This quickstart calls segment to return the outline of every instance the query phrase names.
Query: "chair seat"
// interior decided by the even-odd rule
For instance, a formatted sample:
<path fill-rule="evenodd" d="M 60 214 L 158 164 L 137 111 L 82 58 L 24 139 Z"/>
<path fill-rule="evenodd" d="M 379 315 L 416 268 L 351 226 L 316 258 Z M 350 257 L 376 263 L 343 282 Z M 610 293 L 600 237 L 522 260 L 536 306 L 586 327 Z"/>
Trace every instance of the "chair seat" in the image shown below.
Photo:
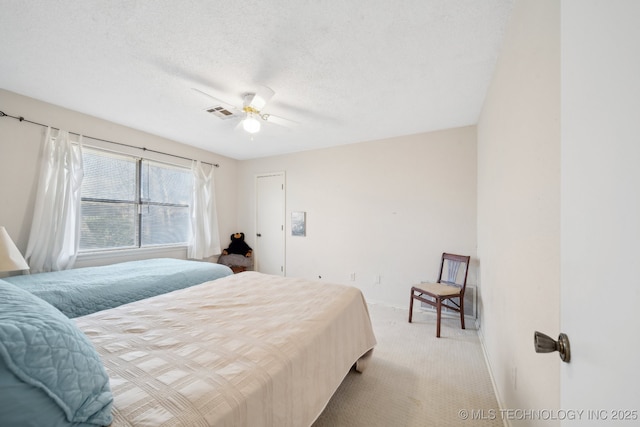
<path fill-rule="evenodd" d="M 458 295 L 461 291 L 461 287 L 447 285 L 440 283 L 422 283 L 412 288 L 417 292 L 424 293 L 443 297 L 447 296 Z"/>
<path fill-rule="evenodd" d="M 409 314 L 408 320 L 411 324 L 412 319 L 414 300 L 418 300 L 429 305 L 436 307 L 437 318 L 436 337 L 440 337 L 441 321 L 441 312 L 443 307 L 460 313 L 461 328 L 465 330 L 464 311 L 464 301 L 463 294 L 466 286 L 469 268 L 470 256 L 451 254 L 446 252 L 442 254 L 439 275 L 436 283 L 422 283 L 411 287 Z M 461 282 L 457 280 L 459 271 L 464 278 Z M 445 277 L 443 274 L 446 260 L 447 267 Z M 461 266 L 465 267 L 460 271 Z M 454 301 L 457 297 L 458 301 Z"/>

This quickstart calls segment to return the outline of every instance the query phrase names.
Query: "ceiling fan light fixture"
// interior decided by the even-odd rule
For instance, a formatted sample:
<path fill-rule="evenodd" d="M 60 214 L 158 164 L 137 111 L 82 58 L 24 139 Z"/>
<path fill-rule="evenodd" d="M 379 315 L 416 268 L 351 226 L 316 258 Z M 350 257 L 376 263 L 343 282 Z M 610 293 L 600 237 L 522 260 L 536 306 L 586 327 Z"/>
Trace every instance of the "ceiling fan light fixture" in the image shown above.
<path fill-rule="evenodd" d="M 243 124 L 243 129 L 249 133 L 253 134 L 258 132 L 260 129 L 261 125 L 259 121 L 260 120 L 257 120 L 253 114 L 250 114 L 244 119 Z"/>

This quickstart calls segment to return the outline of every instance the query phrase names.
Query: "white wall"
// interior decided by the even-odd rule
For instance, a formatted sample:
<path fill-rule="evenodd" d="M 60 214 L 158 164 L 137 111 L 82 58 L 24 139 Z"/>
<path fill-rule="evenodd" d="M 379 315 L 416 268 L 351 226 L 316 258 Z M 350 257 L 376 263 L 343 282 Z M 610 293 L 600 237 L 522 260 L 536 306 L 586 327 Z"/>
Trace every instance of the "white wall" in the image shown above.
<path fill-rule="evenodd" d="M 286 175 L 286 210 L 287 214 L 286 263 L 287 275 L 351 284 L 360 287 L 370 301 L 408 308 L 410 286 L 421 280 L 433 280 L 437 278 L 440 256 L 443 251 L 470 255 L 475 259 L 476 251 L 476 137 L 475 126 L 444 131 L 401 137 L 275 157 L 240 162 L 238 170 L 239 216 L 239 231 L 244 231 L 249 244 L 255 248 L 255 177 L 258 173 L 284 171 Z M 307 211 L 307 237 L 290 236 L 290 215 L 292 211 Z M 476 284 L 475 262 L 469 278 L 469 284 Z M 373 283 L 376 275 L 382 276 L 380 284 Z M 350 282 L 350 273 L 355 273 L 356 281 Z"/>
<path fill-rule="evenodd" d="M 236 227 L 236 203 L 235 180 L 237 161 L 169 140 L 56 106 L 0 89 L 0 110 L 11 116 L 22 116 L 29 120 L 89 136 L 132 145 L 204 161 L 221 164 L 215 173 L 221 241 L 223 248 L 227 242 L 225 237 L 231 234 Z M 28 240 L 33 213 L 42 142 L 45 128 L 3 116 L 0 120 L 0 225 L 4 225 L 20 250 L 24 253 Z M 144 255 L 139 253 L 133 256 L 131 252 L 120 252 L 119 256 L 114 255 L 108 258 L 79 259 L 76 266 L 95 265 L 124 260 L 154 256 L 186 257 L 186 250 L 148 254 Z M 179 161 L 173 158 L 165 156 L 165 161 Z M 129 150 L 134 153 L 142 153 L 142 150 Z M 153 153 L 146 152 L 145 157 L 153 156 Z"/>
<path fill-rule="evenodd" d="M 509 408 L 555 409 L 559 407 L 559 359 L 557 355 L 542 355 L 534 353 L 533 334 L 535 330 L 558 337 L 559 329 L 560 258 L 560 25 L 559 2 L 552 0 L 521 0 L 516 3 L 503 47 L 478 125 L 478 250 L 482 306 L 481 315 L 481 335 L 502 407 Z M 520 424 L 531 425 L 537 423 L 525 421 Z M 554 424 L 545 420 L 544 425 Z"/>

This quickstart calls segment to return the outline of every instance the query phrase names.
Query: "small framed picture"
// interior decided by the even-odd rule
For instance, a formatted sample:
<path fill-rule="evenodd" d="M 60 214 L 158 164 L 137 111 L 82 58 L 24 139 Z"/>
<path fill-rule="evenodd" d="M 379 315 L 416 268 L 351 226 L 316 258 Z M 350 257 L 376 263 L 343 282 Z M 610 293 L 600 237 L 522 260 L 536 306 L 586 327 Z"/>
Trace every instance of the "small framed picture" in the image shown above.
<path fill-rule="evenodd" d="M 291 217 L 291 230 L 292 236 L 306 236 L 306 212 L 298 211 L 296 212 L 292 212 Z"/>

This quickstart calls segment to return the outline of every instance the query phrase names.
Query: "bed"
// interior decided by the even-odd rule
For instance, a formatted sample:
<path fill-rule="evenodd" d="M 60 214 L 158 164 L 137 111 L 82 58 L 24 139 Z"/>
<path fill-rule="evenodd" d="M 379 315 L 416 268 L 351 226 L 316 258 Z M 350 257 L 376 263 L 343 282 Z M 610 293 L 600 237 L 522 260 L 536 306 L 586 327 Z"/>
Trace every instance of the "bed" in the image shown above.
<path fill-rule="evenodd" d="M 354 287 L 267 275 L 255 272 L 245 272 L 74 319 L 62 318 L 71 323 L 70 328 L 79 331 L 91 348 L 101 361 L 111 394 L 111 400 L 105 394 L 104 377 L 76 401 L 81 405 L 46 417 L 32 411 L 27 417 L 38 417 L 34 424 L 24 423 L 14 412 L 0 414 L 8 420 L 21 421 L 18 425 L 93 426 L 108 422 L 112 427 L 205 426 L 263 426 L 294 427 L 311 426 L 351 368 L 363 371 L 376 343 L 364 296 Z M 13 321 L 13 326 L 23 328 L 24 322 L 14 320 L 24 316 L 25 299 L 33 296 L 19 289 L 6 287 L 4 300 L 18 300 L 4 317 L 0 312 L 0 335 L 3 330 L 2 324 Z M 7 408 L 31 399 L 8 395 L 3 397 Z M 94 377 L 98 370 L 94 367 L 86 370 Z M 53 423 L 60 419 L 77 424 Z M 0 355 L 5 341 L 0 339 Z M 28 374 L 23 382 L 33 382 Z M 49 361 L 56 358 L 41 358 L 36 360 Z M 89 380 L 84 379 L 77 384 L 87 384 Z"/>
<path fill-rule="evenodd" d="M 214 263 L 166 258 L 161 258 L 119 263 L 105 266 L 80 268 L 54 272 L 14 276 L 1 279 L 30 292 L 48 302 L 70 318 L 86 315 L 94 312 L 111 308 L 131 302 L 231 275 L 232 271 L 226 266 Z"/>

